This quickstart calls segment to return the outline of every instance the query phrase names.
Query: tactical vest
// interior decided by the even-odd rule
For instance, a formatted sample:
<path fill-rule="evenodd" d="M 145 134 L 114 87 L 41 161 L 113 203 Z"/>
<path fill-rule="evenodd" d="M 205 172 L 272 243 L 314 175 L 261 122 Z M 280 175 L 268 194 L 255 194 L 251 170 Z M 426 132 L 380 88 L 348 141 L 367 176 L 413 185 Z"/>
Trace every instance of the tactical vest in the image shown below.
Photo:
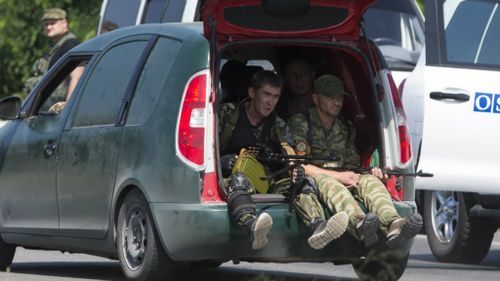
<path fill-rule="evenodd" d="M 24 87 L 24 91 L 27 95 L 42 78 L 44 74 L 48 71 L 49 65 L 54 56 L 61 47 L 65 42 L 71 39 L 77 39 L 72 33 L 68 32 L 59 40 L 55 44 L 51 46 L 46 54 L 42 57 L 37 59 L 34 63 L 32 67 L 32 76 L 26 80 Z M 64 92 L 64 88 L 59 91 Z M 67 89 L 67 84 L 65 88 Z"/>
<path fill-rule="evenodd" d="M 311 148 L 313 140 L 312 136 L 311 119 L 310 113 L 311 112 L 307 111 L 303 113 L 305 117 L 307 125 L 307 134 L 306 139 L 307 143 Z M 335 155 L 338 153 L 333 149 L 329 150 L 328 149 L 329 155 L 313 155 L 316 156 L 328 156 L 333 154 L 334 155 L 338 157 L 340 157 L 339 161 L 331 162 L 323 163 L 325 162 L 318 162 L 314 164 L 324 167 L 330 167 L 328 166 L 336 167 L 338 166 L 338 162 L 340 162 L 344 159 L 341 159 L 343 155 Z M 350 137 L 353 129 L 350 122 L 342 117 L 338 115 L 337 119 L 348 125 L 348 130 L 347 141 Z"/>
<path fill-rule="evenodd" d="M 228 122 L 224 126 L 220 139 L 220 145 L 221 151 L 224 151 L 226 147 L 231 139 L 234 130 L 238 121 L 241 108 L 249 99 L 247 98 L 238 103 L 234 112 L 230 116 Z M 286 140 L 279 128 L 277 120 L 278 120 L 277 115 L 273 112 L 271 116 L 273 119 L 276 134 L 281 145 L 285 150 L 285 144 L 288 145 Z M 263 132 L 269 131 L 264 128 Z"/>

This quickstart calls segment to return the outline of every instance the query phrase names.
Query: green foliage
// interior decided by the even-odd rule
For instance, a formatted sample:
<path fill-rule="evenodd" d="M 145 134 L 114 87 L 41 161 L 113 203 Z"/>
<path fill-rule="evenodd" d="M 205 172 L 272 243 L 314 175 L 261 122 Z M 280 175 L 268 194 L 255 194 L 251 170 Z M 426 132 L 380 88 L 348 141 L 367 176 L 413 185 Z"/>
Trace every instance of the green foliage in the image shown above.
<path fill-rule="evenodd" d="M 24 82 L 29 76 L 33 62 L 46 51 L 50 43 L 43 33 L 40 19 L 45 9 L 50 8 L 61 8 L 66 10 L 70 19 L 70 30 L 77 36 L 80 41 L 84 41 L 94 36 L 96 29 L 102 0 L 0 0 L 0 10 L 2 13 L 0 20 L 0 97 L 16 94 L 23 96 L 22 90 Z"/>
<path fill-rule="evenodd" d="M 419 6 L 422 11 L 425 11 L 425 0 L 417 0 L 417 2 Z"/>

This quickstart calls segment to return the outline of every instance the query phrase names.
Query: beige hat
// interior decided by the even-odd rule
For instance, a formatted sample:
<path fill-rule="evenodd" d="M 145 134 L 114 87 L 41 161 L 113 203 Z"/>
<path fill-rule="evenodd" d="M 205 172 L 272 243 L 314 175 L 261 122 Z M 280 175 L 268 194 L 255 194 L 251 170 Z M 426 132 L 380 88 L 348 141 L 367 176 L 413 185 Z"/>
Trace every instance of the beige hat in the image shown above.
<path fill-rule="evenodd" d="M 49 20 L 56 20 L 65 19 L 67 18 L 67 14 L 64 10 L 57 8 L 50 8 L 52 9 L 47 9 L 41 19 L 42 21 Z"/>

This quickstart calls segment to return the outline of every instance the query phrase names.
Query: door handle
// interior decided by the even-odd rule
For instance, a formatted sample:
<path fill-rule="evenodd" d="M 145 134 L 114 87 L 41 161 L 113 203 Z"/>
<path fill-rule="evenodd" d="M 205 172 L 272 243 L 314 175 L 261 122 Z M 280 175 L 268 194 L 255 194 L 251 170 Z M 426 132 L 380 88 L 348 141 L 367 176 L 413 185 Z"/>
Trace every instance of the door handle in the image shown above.
<path fill-rule="evenodd" d="M 450 100 L 450 99 L 462 102 L 465 102 L 470 100 L 470 96 L 468 94 L 462 93 L 455 93 L 435 92 L 431 92 L 430 94 L 430 98 L 436 100 L 444 100 L 442 99 Z"/>
<path fill-rule="evenodd" d="M 53 140 L 49 140 L 44 146 L 44 154 L 45 158 L 48 158 L 52 156 L 57 148 L 57 145 L 55 141 Z"/>

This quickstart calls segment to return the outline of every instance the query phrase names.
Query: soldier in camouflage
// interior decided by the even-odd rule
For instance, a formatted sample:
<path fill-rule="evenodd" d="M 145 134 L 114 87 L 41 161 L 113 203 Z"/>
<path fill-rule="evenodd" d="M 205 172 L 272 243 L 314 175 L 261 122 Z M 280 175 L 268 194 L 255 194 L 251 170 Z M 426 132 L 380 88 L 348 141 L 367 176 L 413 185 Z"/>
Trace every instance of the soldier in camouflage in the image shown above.
<path fill-rule="evenodd" d="M 280 154 L 284 153 L 283 147 L 291 141 L 290 134 L 285 122 L 277 116 L 274 110 L 281 94 L 282 82 L 279 76 L 271 71 L 262 70 L 253 75 L 248 92 L 248 98 L 237 104 L 232 103 L 224 104 L 220 110 L 220 144 L 222 171 L 225 178 L 229 177 L 228 196 L 228 210 L 232 218 L 250 234 L 253 249 L 260 249 L 268 243 L 267 234 L 272 227 L 272 217 L 264 212 L 257 216 L 255 204 L 250 195 L 255 193 L 255 189 L 244 174 L 240 172 L 232 174 L 236 156 L 242 148 L 259 145 L 265 147 L 269 150 Z M 334 232 L 339 236 L 346 231 L 347 225 L 347 214 L 331 217 L 330 228 L 340 225 Z M 334 231 L 328 228 L 328 232 Z"/>
<path fill-rule="evenodd" d="M 417 234 L 422 225 L 422 220 L 418 212 L 407 218 L 401 218 L 394 207 L 389 193 L 381 180 L 385 177 L 379 168 L 372 168 L 372 174 L 362 175 L 350 171 L 340 172 L 327 169 L 333 167 L 359 167 L 360 158 L 354 142 L 355 138 L 355 130 L 351 123 L 338 116 L 343 104 L 344 96 L 348 96 L 344 89 L 342 80 L 330 74 L 325 74 L 314 81 L 313 106 L 306 113 L 295 115 L 288 122 L 295 144 L 301 144 L 303 152 L 312 156 L 327 157 L 333 154 L 340 158 L 333 162 L 314 162 L 308 165 L 304 165 L 305 173 L 315 185 L 317 194 L 322 202 L 333 212 L 345 211 L 349 217 L 348 231 L 356 238 L 364 241 L 365 246 L 371 246 L 378 240 L 377 233 L 379 226 L 387 236 L 386 245 L 390 248 L 397 248 L 402 246 Z M 295 202 L 296 208 L 306 224 L 314 223 L 314 218 L 318 216 L 318 208 L 314 192 L 305 192 L 298 196 Z M 369 211 L 366 215 L 359 205 L 357 199 L 364 204 Z"/>
<path fill-rule="evenodd" d="M 73 34 L 69 31 L 67 14 L 64 10 L 56 8 L 46 10 L 42 17 L 43 29 L 45 34 L 52 42 L 52 43 L 47 52 L 40 58 L 35 61 L 32 67 L 31 77 L 26 80 L 24 88 L 25 93 L 29 93 L 53 64 L 68 51 L 80 43 Z M 83 68 L 76 68 L 71 74 L 55 91 L 50 97 L 50 101 L 44 104 L 45 109 L 47 109 L 54 104 L 58 102 L 65 101 L 70 95 L 83 71 Z"/>

